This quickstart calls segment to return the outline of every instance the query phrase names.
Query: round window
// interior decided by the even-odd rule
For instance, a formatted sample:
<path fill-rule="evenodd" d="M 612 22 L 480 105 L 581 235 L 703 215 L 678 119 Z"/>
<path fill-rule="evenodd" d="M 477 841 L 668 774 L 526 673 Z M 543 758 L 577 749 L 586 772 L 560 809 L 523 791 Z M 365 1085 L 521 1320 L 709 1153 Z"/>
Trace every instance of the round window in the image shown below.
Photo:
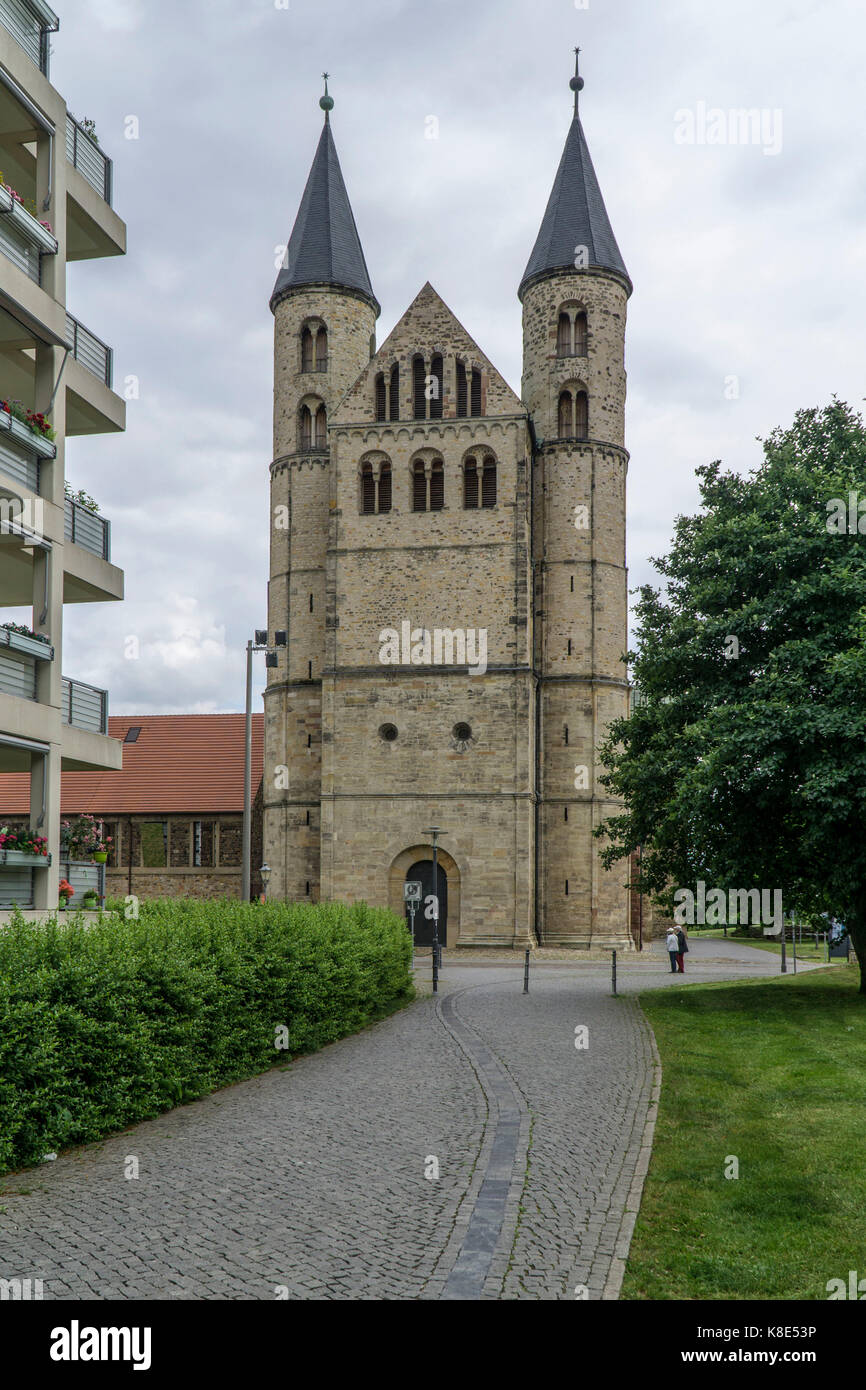
<path fill-rule="evenodd" d="M 398 729 L 394 724 L 386 723 L 381 726 L 379 730 L 380 737 L 386 742 L 394 742 L 398 737 Z"/>
<path fill-rule="evenodd" d="M 472 728 L 466 723 L 461 722 L 455 725 L 453 731 L 453 736 L 457 742 L 467 743 L 472 737 Z"/>

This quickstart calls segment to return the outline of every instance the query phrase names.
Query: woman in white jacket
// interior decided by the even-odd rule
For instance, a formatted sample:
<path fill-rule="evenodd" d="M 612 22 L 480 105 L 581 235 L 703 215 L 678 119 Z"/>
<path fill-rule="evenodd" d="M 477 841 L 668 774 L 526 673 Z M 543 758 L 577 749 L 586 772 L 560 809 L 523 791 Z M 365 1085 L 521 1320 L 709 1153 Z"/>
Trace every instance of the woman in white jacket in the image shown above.
<path fill-rule="evenodd" d="M 667 929 L 666 938 L 666 946 L 669 953 L 671 964 L 671 973 L 677 973 L 678 969 L 678 964 L 679 944 L 675 928 L 671 927 Z"/>

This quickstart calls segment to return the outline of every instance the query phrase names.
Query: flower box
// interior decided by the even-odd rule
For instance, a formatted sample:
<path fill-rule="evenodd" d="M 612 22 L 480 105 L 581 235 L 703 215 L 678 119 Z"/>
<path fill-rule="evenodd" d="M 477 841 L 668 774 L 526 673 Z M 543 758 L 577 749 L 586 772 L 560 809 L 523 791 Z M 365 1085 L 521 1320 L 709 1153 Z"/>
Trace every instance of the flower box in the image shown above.
<path fill-rule="evenodd" d="M 5 184 L 0 184 L 0 214 L 8 216 L 12 224 L 16 226 L 17 230 L 44 254 L 56 254 L 59 246 L 57 239 L 26 208 L 12 193 Z"/>
<path fill-rule="evenodd" d="M 42 458 L 56 458 L 56 444 L 37 431 L 32 430 L 29 426 L 6 411 L 0 409 L 0 428 L 8 431 L 15 440 L 33 453 Z"/>
<path fill-rule="evenodd" d="M 0 647 L 6 647 L 39 660 L 52 661 L 54 657 L 54 650 L 53 646 L 36 638 L 12 631 L 0 625 Z"/>
<path fill-rule="evenodd" d="M 36 855 L 16 850 L 0 850 L 0 867 L 13 868 L 44 868 L 50 866 L 52 859 L 51 855 Z"/>

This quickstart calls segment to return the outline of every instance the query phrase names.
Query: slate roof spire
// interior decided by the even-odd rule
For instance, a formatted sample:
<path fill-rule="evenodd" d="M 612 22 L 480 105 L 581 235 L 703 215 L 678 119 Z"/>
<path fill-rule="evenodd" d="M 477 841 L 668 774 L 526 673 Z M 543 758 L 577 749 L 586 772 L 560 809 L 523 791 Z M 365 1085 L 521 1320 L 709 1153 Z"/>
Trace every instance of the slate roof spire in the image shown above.
<path fill-rule="evenodd" d="M 319 103 L 325 113 L 324 125 L 289 242 L 285 259 L 278 276 L 270 302 L 272 312 L 281 298 L 296 288 L 317 285 L 331 285 L 355 291 L 363 295 L 373 306 L 378 316 L 380 306 L 374 294 L 336 151 L 330 124 L 330 112 L 335 104 L 327 89 L 327 74 L 325 74 L 325 92 Z"/>
<path fill-rule="evenodd" d="M 587 269 L 601 269 L 613 272 L 624 280 L 630 294 L 631 282 L 612 230 L 579 116 L 579 95 L 585 84 L 578 68 L 580 50 L 576 49 L 575 74 L 569 84 L 574 93 L 574 115 L 560 163 L 538 236 L 518 290 L 521 300 L 529 282 L 558 271 L 576 270 L 577 247 L 586 247 L 588 255 Z"/>

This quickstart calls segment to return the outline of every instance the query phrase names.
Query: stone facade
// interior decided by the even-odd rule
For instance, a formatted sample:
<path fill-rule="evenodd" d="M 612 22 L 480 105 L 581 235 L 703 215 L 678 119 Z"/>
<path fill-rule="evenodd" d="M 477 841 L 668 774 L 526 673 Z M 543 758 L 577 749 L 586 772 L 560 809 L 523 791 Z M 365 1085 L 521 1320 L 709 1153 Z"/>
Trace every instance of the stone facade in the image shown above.
<path fill-rule="evenodd" d="M 627 712 L 624 423 L 626 286 L 621 276 L 596 269 L 547 273 L 525 287 L 523 400 L 519 399 L 428 282 L 381 347 L 374 352 L 375 309 L 367 295 L 330 285 L 287 288 L 275 298 L 275 456 L 272 479 L 269 632 L 289 632 L 265 693 L 264 853 L 272 869 L 271 895 L 290 899 L 363 900 L 402 912 L 404 882 L 432 857 L 431 825 L 442 827 L 439 860 L 448 882 L 447 945 L 633 947 L 627 866 L 604 872 L 593 831 L 614 807 L 600 782 L 596 750 L 610 721 Z M 588 395 L 586 437 L 559 438 L 558 401 L 564 386 Z M 586 353 L 563 357 L 556 337 L 562 308 L 587 316 Z M 327 332 L 327 370 L 302 371 L 304 329 Z M 327 412 L 327 437 L 303 432 L 304 410 Z M 465 469 L 476 464 L 477 506 Z"/>
<path fill-rule="evenodd" d="M 192 897 L 214 899 L 224 897 L 240 898 L 242 885 L 242 814 L 207 812 L 196 816 L 149 813 L 104 818 L 104 828 L 112 843 L 106 870 L 106 896 L 124 897 L 131 893 L 141 898 Z M 262 886 L 258 868 L 262 863 L 262 791 L 254 800 L 251 830 L 251 891 L 254 899 L 262 892 Z M 154 843 L 153 829 L 164 827 L 161 846 Z"/>

